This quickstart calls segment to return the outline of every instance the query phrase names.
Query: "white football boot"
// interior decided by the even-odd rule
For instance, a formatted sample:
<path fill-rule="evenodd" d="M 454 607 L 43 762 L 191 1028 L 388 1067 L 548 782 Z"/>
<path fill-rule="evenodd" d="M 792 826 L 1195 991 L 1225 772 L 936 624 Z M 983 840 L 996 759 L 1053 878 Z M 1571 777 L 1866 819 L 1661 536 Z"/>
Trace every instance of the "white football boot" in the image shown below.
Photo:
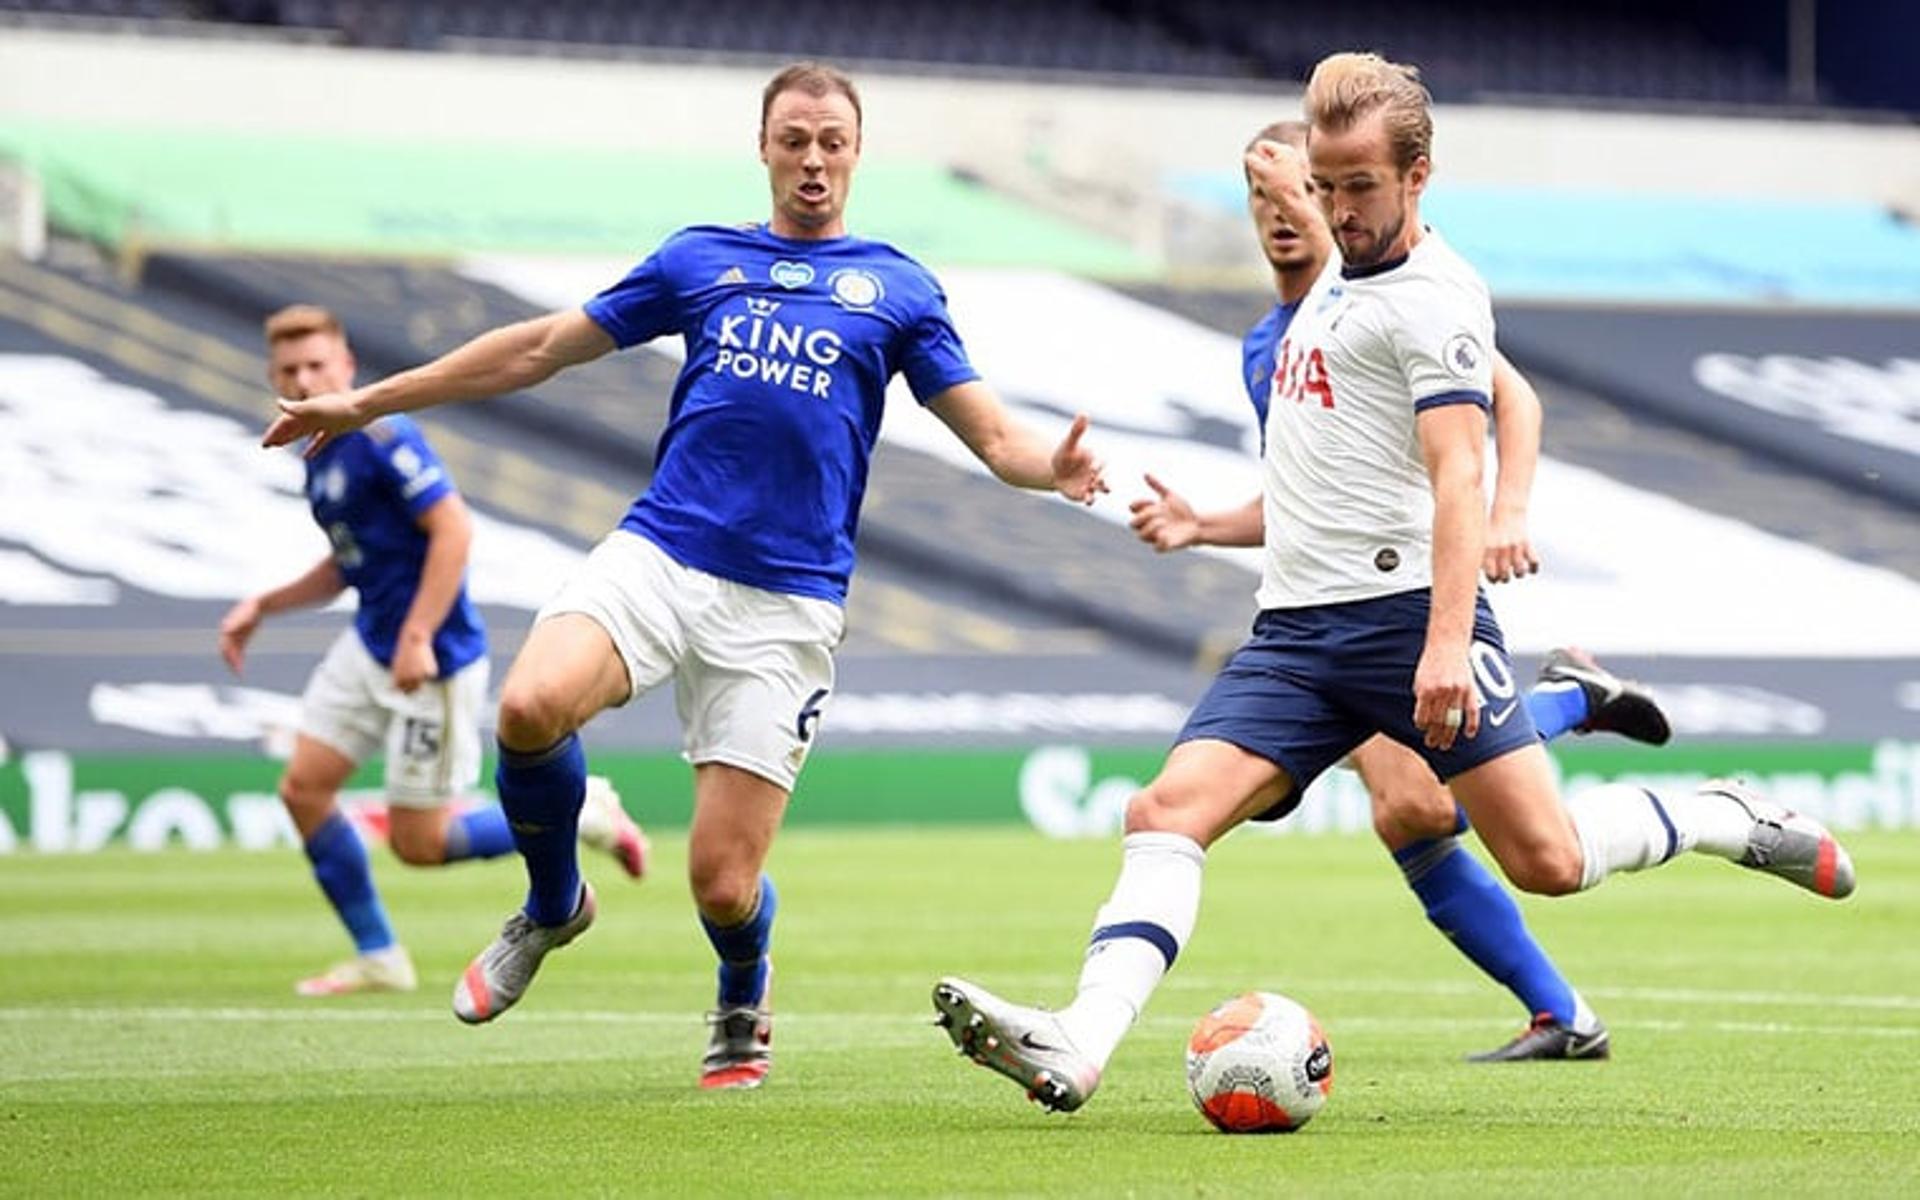
<path fill-rule="evenodd" d="M 579 840 L 582 845 L 610 854 L 620 865 L 626 874 L 637 881 L 645 877 L 650 853 L 650 844 L 641 828 L 625 810 L 617 792 L 605 776 L 589 775 L 586 781 L 585 795 L 578 822 Z"/>
<path fill-rule="evenodd" d="M 1068 1040 L 1055 1014 L 1044 1010 L 1014 1005 L 967 981 L 951 977 L 940 980 L 932 992 L 937 1024 L 944 1028 L 960 1053 L 1020 1084 L 1034 1101 L 1053 1111 L 1070 1112 L 1080 1108 L 1098 1087 L 1101 1070 Z"/>
<path fill-rule="evenodd" d="M 294 989 L 299 995 L 312 997 L 337 996 L 368 992 L 412 992 L 417 986 L 417 977 L 409 956 L 403 947 L 397 944 L 337 964 L 321 975 L 297 982 Z"/>

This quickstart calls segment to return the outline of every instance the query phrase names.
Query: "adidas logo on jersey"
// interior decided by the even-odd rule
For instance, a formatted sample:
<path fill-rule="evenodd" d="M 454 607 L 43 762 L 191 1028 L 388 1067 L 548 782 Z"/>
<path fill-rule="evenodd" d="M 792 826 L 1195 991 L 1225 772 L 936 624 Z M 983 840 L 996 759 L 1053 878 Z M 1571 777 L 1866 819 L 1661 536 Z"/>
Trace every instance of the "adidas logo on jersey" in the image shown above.
<path fill-rule="evenodd" d="M 743 270 L 737 266 L 733 266 L 718 276 L 714 282 L 714 286 L 722 286 L 744 284 L 748 281 Z"/>

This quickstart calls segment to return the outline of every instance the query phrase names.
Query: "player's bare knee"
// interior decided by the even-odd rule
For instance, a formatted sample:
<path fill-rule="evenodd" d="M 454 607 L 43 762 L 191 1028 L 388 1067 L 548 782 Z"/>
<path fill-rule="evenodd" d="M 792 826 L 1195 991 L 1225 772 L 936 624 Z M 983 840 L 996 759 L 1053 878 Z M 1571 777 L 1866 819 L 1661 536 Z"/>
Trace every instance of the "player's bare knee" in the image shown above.
<path fill-rule="evenodd" d="M 707 865 L 695 863 L 690 865 L 689 880 L 694 900 L 699 911 L 712 922 L 723 927 L 740 924 L 751 916 L 758 897 L 759 873 L 728 870 L 724 864 Z"/>
<path fill-rule="evenodd" d="M 1179 831 L 1182 824 L 1181 818 L 1188 807 L 1176 792 L 1155 782 L 1138 792 L 1129 800 L 1126 811 L 1125 828 L 1127 833 Z"/>
<path fill-rule="evenodd" d="M 1372 808 L 1372 827 L 1378 839 L 1390 850 L 1397 851 L 1416 839 L 1402 826 L 1398 813 L 1381 801 L 1381 797 L 1376 794 Z"/>
<path fill-rule="evenodd" d="M 1373 793 L 1373 824 L 1376 833 L 1389 848 L 1397 849 L 1416 841 L 1444 838 L 1453 835 L 1457 822 L 1455 808 L 1450 795 L 1443 790 L 1423 789 L 1389 789 Z"/>
<path fill-rule="evenodd" d="M 536 684 L 521 684 L 510 681 L 501 698 L 496 732 L 502 744 L 512 750 L 529 753 L 549 747 L 569 733 L 568 708 L 558 689 Z"/>
<path fill-rule="evenodd" d="M 1554 896 L 1570 894 L 1579 890 L 1582 876 L 1582 859 L 1578 844 L 1562 845 L 1555 843 L 1543 843 L 1502 859 L 1502 866 L 1511 883 L 1520 890 L 1533 894 Z"/>
<path fill-rule="evenodd" d="M 280 779 L 278 790 L 283 804 L 299 826 L 303 829 L 319 824 L 333 807 L 335 800 L 334 791 L 318 781 L 289 772 Z"/>

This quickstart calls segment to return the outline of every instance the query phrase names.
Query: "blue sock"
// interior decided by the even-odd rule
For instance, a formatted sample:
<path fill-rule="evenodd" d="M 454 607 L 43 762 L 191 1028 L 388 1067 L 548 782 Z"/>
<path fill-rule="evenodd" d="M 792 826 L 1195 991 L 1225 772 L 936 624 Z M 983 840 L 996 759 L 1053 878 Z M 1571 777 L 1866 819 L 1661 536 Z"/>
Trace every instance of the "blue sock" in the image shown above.
<path fill-rule="evenodd" d="M 718 971 L 718 1005 L 724 1008 L 758 1004 L 763 997 L 770 965 L 767 957 L 771 930 L 777 910 L 777 894 L 770 876 L 762 874 L 760 882 L 758 903 L 752 916 L 738 925 L 719 927 L 702 914 L 701 923 L 720 960 Z"/>
<path fill-rule="evenodd" d="M 1587 720 L 1590 714 L 1586 692 L 1576 682 L 1537 684 L 1526 695 L 1525 702 L 1541 740 L 1551 741 Z"/>
<path fill-rule="evenodd" d="M 363 954 L 391 947 L 396 940 L 373 882 L 365 846 L 344 815 L 336 810 L 304 844 L 319 886 L 349 932 L 358 951 Z"/>
<path fill-rule="evenodd" d="M 1449 937 L 1460 951 L 1519 998 L 1530 1014 L 1548 1013 L 1566 1025 L 1576 1022 L 1576 995 L 1528 931 L 1516 902 L 1473 855 L 1467 852 L 1452 838 L 1417 841 L 1393 854 L 1433 924 Z"/>
<path fill-rule="evenodd" d="M 524 911 L 537 925 L 562 925 L 574 915 L 580 903 L 582 883 L 578 868 L 576 845 L 579 813 L 583 802 L 586 776 L 584 751 L 577 734 L 571 734 L 545 750 L 521 754 L 502 745 L 496 775 L 496 789 L 514 843 L 525 860 L 530 885 Z"/>
<path fill-rule="evenodd" d="M 505 810 L 493 804 L 456 814 L 447 824 L 444 862 L 450 863 L 473 859 L 489 859 L 503 856 L 516 848 Z"/>

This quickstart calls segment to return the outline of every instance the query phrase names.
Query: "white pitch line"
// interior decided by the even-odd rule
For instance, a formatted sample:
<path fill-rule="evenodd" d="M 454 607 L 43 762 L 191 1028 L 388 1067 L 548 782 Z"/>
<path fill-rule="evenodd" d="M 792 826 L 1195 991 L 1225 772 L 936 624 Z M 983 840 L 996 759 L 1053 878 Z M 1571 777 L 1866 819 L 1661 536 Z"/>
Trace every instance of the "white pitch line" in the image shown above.
<path fill-rule="evenodd" d="M 1731 1006 L 1920 1011 L 1920 996 L 1896 994 L 1864 995 L 1838 995 L 1799 992 L 1646 987 L 1597 987 L 1581 987 L 1583 994 L 1596 998 L 1687 1004 L 1706 1004 Z M 1469 995 L 1485 991 L 1484 984 L 1460 984 L 1408 981 L 1365 980 L 1313 983 L 1334 990 L 1420 994 Z"/>
<path fill-rule="evenodd" d="M 1695 1004 L 1732 1007 L 1794 1008 L 1833 1010 L 1920 1011 L 1920 996 L 1901 994 L 1827 994 L 1786 991 L 1730 990 L 1659 987 L 1598 987 L 1581 987 L 1588 998 L 1673 1004 Z M 1466 997 L 1484 996 L 1497 989 L 1486 980 L 1470 981 L 1362 979 L 1332 979 L 1303 976 L 1275 979 L 1264 985 L 1251 984 L 1246 976 L 1229 977 L 1212 973 L 1174 973 L 1164 986 L 1167 990 L 1229 993 L 1258 986 L 1296 996 L 1337 993 L 1354 994 Z M 1060 975 L 1019 974 L 995 977 L 995 990 L 1049 992 L 1072 988 L 1072 977 Z"/>
<path fill-rule="evenodd" d="M 434 1024 L 453 1028 L 453 1018 L 446 1012 L 390 1009 L 183 1007 L 95 1008 L 22 1007 L 0 1008 L 0 1022 L 70 1021 L 94 1023 L 135 1022 L 359 1024 Z M 1903 1039 L 1920 1037 L 1920 1025 L 1863 1025 L 1780 1021 L 1682 1020 L 1656 1018 L 1612 1021 L 1614 1029 L 1677 1032 L 1704 1030 L 1749 1034 L 1864 1036 Z M 576 1025 L 678 1026 L 698 1022 L 694 1012 L 575 1010 L 522 1013 L 513 1018 L 515 1026 Z M 1495 1018 L 1403 1017 L 1354 1017 L 1325 1022 L 1330 1029 L 1448 1032 L 1484 1030 L 1511 1024 Z M 879 1027 L 894 1033 L 912 1026 L 931 1025 L 931 1019 L 894 1013 L 805 1012 L 779 1014 L 784 1027 Z M 1187 1017 L 1156 1015 L 1140 1022 L 1152 1030 L 1186 1028 L 1191 1022 Z"/>

